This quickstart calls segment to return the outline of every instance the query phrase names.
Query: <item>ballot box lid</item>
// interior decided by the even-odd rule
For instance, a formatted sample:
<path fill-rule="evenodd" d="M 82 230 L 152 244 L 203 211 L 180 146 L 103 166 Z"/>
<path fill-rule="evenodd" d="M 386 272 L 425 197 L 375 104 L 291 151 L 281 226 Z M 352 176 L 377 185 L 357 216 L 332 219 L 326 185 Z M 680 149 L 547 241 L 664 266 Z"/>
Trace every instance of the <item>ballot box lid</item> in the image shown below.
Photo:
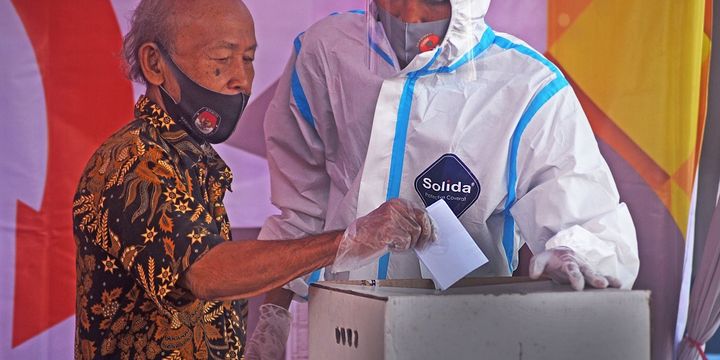
<path fill-rule="evenodd" d="M 391 297 L 440 296 L 467 295 L 475 294 L 484 295 L 525 294 L 556 292 L 573 292 L 569 285 L 561 285 L 545 279 L 533 280 L 527 277 L 487 277 L 483 278 L 472 278 L 462 279 L 450 288 L 444 291 L 436 290 L 431 280 L 427 279 L 362 280 L 345 280 L 325 281 L 313 284 L 312 286 L 321 289 L 345 293 L 380 300 L 386 300 Z M 601 290 L 588 288 L 584 291 L 597 292 L 595 291 L 612 292 L 627 291 L 615 289 L 603 289 Z"/>

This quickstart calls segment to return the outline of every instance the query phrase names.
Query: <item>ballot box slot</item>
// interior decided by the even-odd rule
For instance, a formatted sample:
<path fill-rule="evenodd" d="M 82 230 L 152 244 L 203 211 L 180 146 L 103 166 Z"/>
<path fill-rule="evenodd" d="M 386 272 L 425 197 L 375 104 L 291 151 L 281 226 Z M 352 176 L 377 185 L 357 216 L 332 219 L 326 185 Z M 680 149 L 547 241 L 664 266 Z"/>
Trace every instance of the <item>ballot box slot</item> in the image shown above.
<path fill-rule="evenodd" d="M 384 301 L 388 300 L 386 296 L 381 296 L 350 290 L 339 289 L 328 286 L 323 285 L 323 283 L 315 283 L 310 286 L 315 287 L 332 291 L 337 292 L 358 296 L 366 298 Z M 332 283 L 330 282 L 326 282 L 327 284 Z M 334 283 L 336 282 L 331 282 Z"/>
<path fill-rule="evenodd" d="M 313 286 L 335 291 L 341 291 L 334 286 L 337 285 L 348 285 L 368 287 L 387 288 L 404 288 L 427 289 L 435 289 L 433 281 L 429 279 L 391 279 L 389 280 L 337 280 L 314 283 Z M 451 289 L 492 285 L 508 284 L 512 284 L 543 281 L 544 280 L 533 280 L 528 277 L 483 277 L 479 278 L 471 278 L 461 279 L 450 288 Z M 354 295 L 363 295 L 358 293 Z"/>

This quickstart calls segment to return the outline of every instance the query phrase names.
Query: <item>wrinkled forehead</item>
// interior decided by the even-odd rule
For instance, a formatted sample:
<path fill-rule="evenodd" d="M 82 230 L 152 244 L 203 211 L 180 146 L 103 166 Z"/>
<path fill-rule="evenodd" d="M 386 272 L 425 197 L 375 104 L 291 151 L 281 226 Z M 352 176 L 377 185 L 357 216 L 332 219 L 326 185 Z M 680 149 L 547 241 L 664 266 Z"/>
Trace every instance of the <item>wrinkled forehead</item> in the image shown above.
<path fill-rule="evenodd" d="M 174 24 L 175 34 L 175 52 L 197 51 L 209 47 L 222 46 L 235 50 L 243 50 L 255 46 L 255 36 L 253 19 L 249 11 L 242 1 L 238 0 L 184 0 L 177 4 L 171 17 Z"/>

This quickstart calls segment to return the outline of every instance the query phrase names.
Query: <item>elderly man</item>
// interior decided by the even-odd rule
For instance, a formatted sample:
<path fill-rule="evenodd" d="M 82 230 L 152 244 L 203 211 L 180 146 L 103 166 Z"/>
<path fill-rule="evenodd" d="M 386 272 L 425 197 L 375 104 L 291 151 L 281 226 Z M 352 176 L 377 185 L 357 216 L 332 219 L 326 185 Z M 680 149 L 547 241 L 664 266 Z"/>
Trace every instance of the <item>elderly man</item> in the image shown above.
<path fill-rule="evenodd" d="M 620 203 L 616 187 L 576 96 L 558 68 L 520 40 L 492 30 L 483 20 L 490 0 L 375 0 L 369 4 L 369 12 L 353 11 L 328 17 L 312 26 L 295 40 L 294 52 L 266 116 L 265 129 L 274 201 L 283 213 L 266 221 L 260 238 L 301 237 L 344 226 L 389 198 L 399 197 L 423 206 L 444 198 L 490 261 L 473 272 L 470 276 L 509 276 L 518 264 L 518 250 L 525 242 L 535 255 L 530 268 L 532 277 L 546 276 L 580 290 L 586 285 L 594 287 L 632 287 L 639 265 L 634 226 L 625 204 Z M 420 278 L 424 271 L 413 253 L 382 257 L 379 262 L 348 273 L 325 269 L 325 279 Z M 269 294 L 266 301 L 287 306 L 293 293 L 278 289 Z M 262 317 L 259 329 L 279 328 L 286 323 Z M 290 283 L 287 288 L 304 295 L 308 288 L 301 279 Z M 292 159 L 294 167 L 282 166 Z M 248 352 L 254 352 L 254 338 Z"/>
<path fill-rule="evenodd" d="M 244 357 L 246 303 L 243 299 L 266 291 L 330 263 L 364 264 L 390 249 L 402 251 L 425 244 L 434 238 L 433 227 L 423 209 L 401 201 L 387 202 L 346 229 L 307 237 L 298 241 L 230 241 L 230 227 L 222 199 L 232 180 L 231 171 L 209 144 L 223 141 L 231 134 L 250 94 L 256 45 L 251 14 L 240 0 L 143 0 L 134 13 L 132 27 L 123 44 L 131 78 L 147 83 L 147 91 L 134 106 L 136 119 L 109 138 L 91 158 L 80 181 L 74 201 L 74 229 L 77 248 L 77 295 L 76 358 L 113 358 L 232 359 Z"/>

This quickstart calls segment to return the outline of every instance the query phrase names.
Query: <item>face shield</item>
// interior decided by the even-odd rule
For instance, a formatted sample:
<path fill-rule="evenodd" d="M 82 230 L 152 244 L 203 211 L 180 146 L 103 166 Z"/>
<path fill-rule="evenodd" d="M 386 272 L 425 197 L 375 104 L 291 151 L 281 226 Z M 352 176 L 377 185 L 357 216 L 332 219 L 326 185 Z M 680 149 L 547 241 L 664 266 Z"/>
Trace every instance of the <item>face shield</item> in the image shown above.
<path fill-rule="evenodd" d="M 371 72 L 378 74 L 394 73 L 406 67 L 416 59 L 424 64 L 431 59 L 434 49 L 441 47 L 445 57 L 456 60 L 475 46 L 479 41 L 483 31 L 484 15 L 487 11 L 489 0 L 366 0 L 366 23 L 368 35 L 366 62 Z M 458 78 L 473 80 L 477 79 L 477 71 L 472 61 L 463 65 L 462 71 L 453 72 Z M 442 65 L 451 65 L 445 61 Z"/>
<path fill-rule="evenodd" d="M 368 33 L 368 63 L 372 71 L 376 70 L 378 66 L 386 66 L 392 64 L 398 69 L 404 69 L 418 54 L 433 50 L 441 43 L 446 34 L 451 22 L 452 7 L 449 0 L 367 0 L 366 5 L 366 13 Z"/>

